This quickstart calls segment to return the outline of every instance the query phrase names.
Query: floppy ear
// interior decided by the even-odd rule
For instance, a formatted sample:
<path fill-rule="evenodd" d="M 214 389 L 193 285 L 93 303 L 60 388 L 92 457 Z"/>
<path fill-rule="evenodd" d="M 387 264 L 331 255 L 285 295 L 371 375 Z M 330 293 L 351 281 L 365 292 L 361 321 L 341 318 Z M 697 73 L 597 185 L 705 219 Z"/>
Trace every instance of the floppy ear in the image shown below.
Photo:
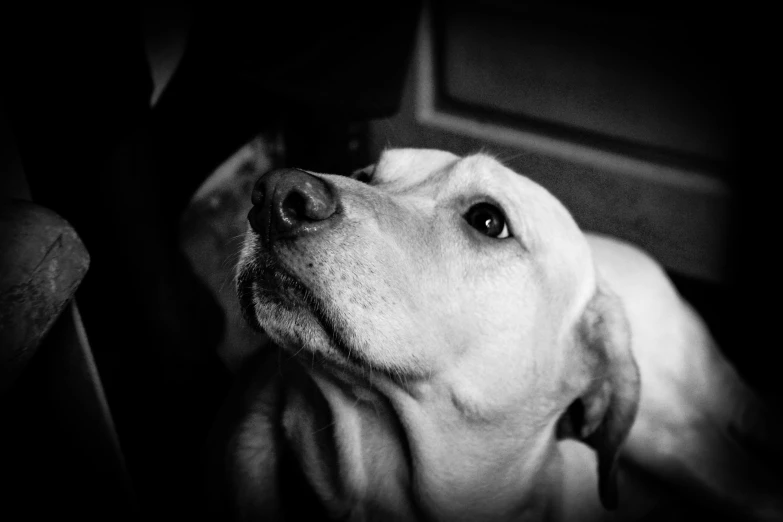
<path fill-rule="evenodd" d="M 607 288 L 601 285 L 587 306 L 577 326 L 576 337 L 576 352 L 578 356 L 572 371 L 567 377 L 571 390 L 575 385 L 578 395 L 560 420 L 557 434 L 559 438 L 569 437 L 582 440 L 596 451 L 598 461 L 599 497 L 606 510 L 617 508 L 617 493 L 616 462 L 619 450 L 630 430 L 635 418 L 638 405 L 640 385 L 638 368 L 632 355 L 630 330 L 621 301 Z"/>

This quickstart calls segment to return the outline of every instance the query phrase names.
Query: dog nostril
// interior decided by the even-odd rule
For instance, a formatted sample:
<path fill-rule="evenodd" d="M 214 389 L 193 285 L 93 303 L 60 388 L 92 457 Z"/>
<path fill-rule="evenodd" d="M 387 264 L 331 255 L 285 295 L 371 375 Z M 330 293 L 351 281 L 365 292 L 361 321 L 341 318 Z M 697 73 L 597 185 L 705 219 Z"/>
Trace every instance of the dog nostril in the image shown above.
<path fill-rule="evenodd" d="M 297 191 L 294 191 L 287 195 L 282 204 L 282 210 L 284 219 L 293 222 L 311 219 L 307 211 L 308 200 L 303 195 Z"/>
<path fill-rule="evenodd" d="M 251 227 L 260 234 L 263 240 L 270 241 L 276 238 L 314 232 L 336 213 L 338 200 L 333 187 L 325 180 L 299 169 L 276 169 L 265 174 L 256 182 L 251 194 L 253 209 L 249 212 L 248 217 Z"/>
<path fill-rule="evenodd" d="M 294 228 L 299 224 L 313 223 L 325 220 L 332 216 L 335 211 L 335 200 L 328 186 L 320 180 L 314 178 L 299 180 L 299 184 L 289 187 L 287 193 L 282 191 L 278 215 L 282 226 Z"/>

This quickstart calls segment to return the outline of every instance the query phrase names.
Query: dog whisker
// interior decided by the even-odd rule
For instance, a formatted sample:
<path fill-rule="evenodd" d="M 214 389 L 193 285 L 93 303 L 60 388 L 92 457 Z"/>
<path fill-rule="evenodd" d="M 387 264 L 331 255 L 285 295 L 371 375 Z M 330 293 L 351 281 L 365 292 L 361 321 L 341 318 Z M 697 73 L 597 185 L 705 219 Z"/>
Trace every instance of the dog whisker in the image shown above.
<path fill-rule="evenodd" d="M 334 420 L 328 424 L 311 432 L 312 435 L 315 435 L 332 427 L 336 424 L 335 423 Z"/>
<path fill-rule="evenodd" d="M 222 268 L 235 268 L 238 261 L 241 256 L 243 244 L 239 243 L 230 254 L 226 256 L 222 263 Z"/>
<path fill-rule="evenodd" d="M 286 360 L 291 360 L 295 359 L 298 355 L 299 353 L 303 352 L 306 348 L 305 344 L 303 343 L 302 342 L 302 346 Z"/>

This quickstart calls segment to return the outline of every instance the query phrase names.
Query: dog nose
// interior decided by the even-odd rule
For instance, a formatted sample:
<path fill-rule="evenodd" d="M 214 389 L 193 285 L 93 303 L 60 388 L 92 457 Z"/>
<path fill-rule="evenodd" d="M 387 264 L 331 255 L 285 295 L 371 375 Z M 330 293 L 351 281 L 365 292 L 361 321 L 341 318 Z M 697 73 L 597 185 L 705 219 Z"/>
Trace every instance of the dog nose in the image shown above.
<path fill-rule="evenodd" d="M 277 237 L 290 237 L 312 232 L 321 228 L 336 211 L 337 203 L 333 187 L 322 179 L 299 169 L 286 168 L 271 171 L 263 175 L 255 184 L 251 198 L 253 205 L 248 217 L 251 227 L 267 241 Z"/>

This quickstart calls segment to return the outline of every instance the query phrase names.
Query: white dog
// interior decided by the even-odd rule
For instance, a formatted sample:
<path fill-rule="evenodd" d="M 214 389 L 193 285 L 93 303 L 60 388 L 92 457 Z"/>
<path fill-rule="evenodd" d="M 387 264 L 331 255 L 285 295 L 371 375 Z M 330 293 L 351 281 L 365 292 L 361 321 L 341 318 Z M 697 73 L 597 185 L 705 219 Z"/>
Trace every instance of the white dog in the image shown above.
<path fill-rule="evenodd" d="M 762 407 L 715 346 L 702 321 L 678 295 L 658 264 L 634 246 L 581 232 L 567 210 L 545 189 L 484 154 L 461 158 L 441 150 L 387 150 L 376 164 L 349 178 L 288 169 L 269 172 L 255 184 L 249 228 L 237 272 L 239 299 L 250 321 L 265 331 L 281 350 L 261 353 L 247 368 L 241 391 L 223 422 L 228 434 L 216 457 L 230 484 L 227 502 L 238 519 L 285 519 L 307 502 L 320 505 L 329 518 L 344 520 L 641 520 L 713 508 L 753 520 L 783 520 L 782 486 L 765 461 L 748 448 L 769 448 Z"/>

